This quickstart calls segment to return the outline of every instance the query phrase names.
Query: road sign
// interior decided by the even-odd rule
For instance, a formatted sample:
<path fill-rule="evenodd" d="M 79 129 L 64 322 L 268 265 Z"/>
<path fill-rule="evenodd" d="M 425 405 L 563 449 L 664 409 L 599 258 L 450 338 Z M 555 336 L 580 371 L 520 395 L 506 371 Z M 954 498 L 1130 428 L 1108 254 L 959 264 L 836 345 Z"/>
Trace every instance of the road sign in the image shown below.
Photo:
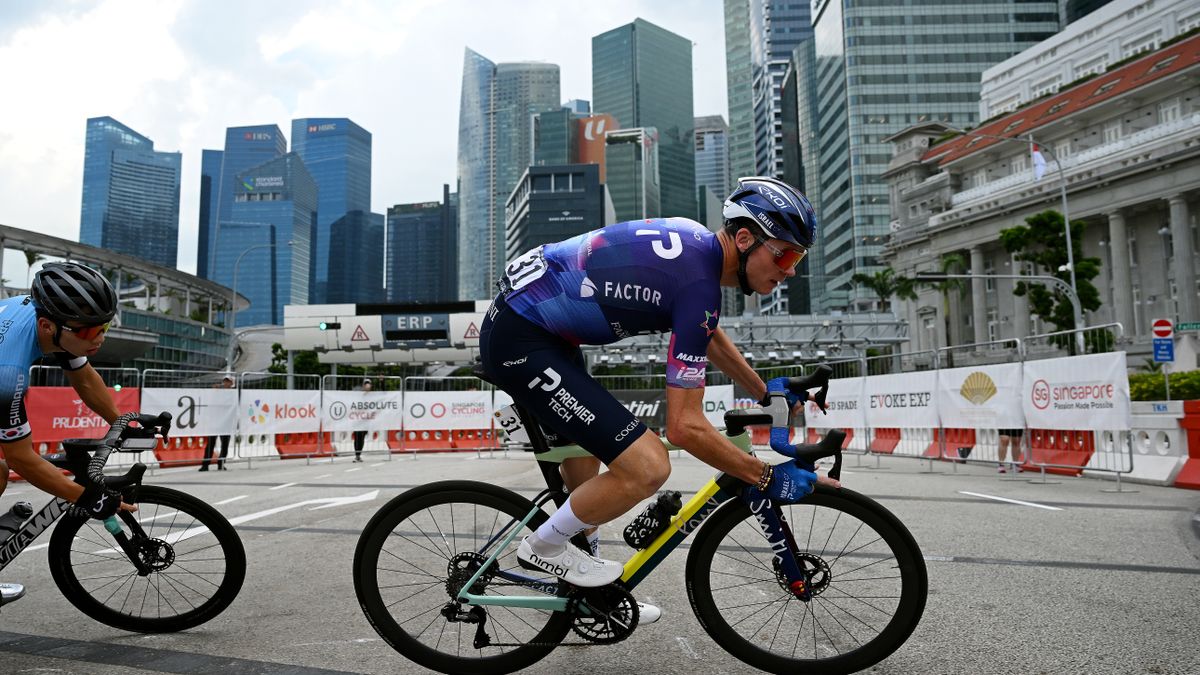
<path fill-rule="evenodd" d="M 1187 332 L 1200 331 L 1200 322 L 1185 322 L 1179 324 L 1175 327 L 1176 331 L 1181 332 Z"/>
<path fill-rule="evenodd" d="M 1172 338 L 1153 338 L 1154 361 L 1162 363 L 1173 363 L 1175 359 L 1174 356 L 1174 343 Z"/>
<path fill-rule="evenodd" d="M 1152 324 L 1152 330 L 1154 338 L 1173 338 L 1173 326 L 1170 319 L 1155 319 Z"/>

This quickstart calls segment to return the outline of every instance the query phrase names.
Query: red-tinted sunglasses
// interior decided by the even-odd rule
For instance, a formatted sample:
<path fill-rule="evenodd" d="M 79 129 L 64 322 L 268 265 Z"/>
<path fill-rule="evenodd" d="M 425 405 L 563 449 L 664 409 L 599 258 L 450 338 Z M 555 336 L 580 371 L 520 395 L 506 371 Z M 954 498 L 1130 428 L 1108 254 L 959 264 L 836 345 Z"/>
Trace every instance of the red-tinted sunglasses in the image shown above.
<path fill-rule="evenodd" d="M 107 333 L 111 326 L 111 322 L 102 324 L 75 328 L 64 324 L 58 324 L 62 329 L 66 331 L 74 334 L 81 339 L 87 341 L 93 340 L 99 335 Z"/>
<path fill-rule="evenodd" d="M 807 249 L 799 250 L 789 248 L 779 249 L 771 245 L 767 240 L 759 238 L 759 242 L 763 244 L 774 255 L 774 262 L 777 267 L 785 271 L 794 269 L 807 255 Z"/>

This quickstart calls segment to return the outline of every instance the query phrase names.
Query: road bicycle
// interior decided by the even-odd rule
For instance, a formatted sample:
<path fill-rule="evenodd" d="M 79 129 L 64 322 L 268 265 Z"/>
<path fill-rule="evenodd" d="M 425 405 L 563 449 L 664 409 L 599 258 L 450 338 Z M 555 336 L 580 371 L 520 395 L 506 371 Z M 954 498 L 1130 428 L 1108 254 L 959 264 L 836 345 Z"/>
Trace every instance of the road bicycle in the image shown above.
<path fill-rule="evenodd" d="M 818 485 L 814 493 L 794 503 L 776 503 L 729 474 L 718 474 L 691 497 L 651 543 L 628 559 L 618 582 L 596 589 L 579 588 L 518 564 L 516 550 L 523 536 L 547 520 L 546 503 L 563 504 L 567 496 L 556 464 L 579 449 L 548 447 L 544 433 L 527 412 L 515 406 L 515 416 L 502 424 L 516 435 L 525 430 L 548 487 L 531 501 L 507 489 L 487 483 L 459 480 L 439 482 L 409 490 L 385 504 L 366 525 L 355 551 L 353 574 L 358 601 L 371 624 L 384 640 L 410 661 L 444 673 L 506 673 L 530 666 L 562 644 L 603 645 L 623 641 L 638 628 L 638 607 L 632 592 L 690 534 L 697 533 L 686 560 L 685 578 L 688 600 L 703 629 L 726 651 L 756 668 L 777 673 L 844 673 L 864 669 L 888 657 L 911 635 L 924 612 L 928 577 L 919 547 L 902 522 L 878 503 L 849 489 Z M 764 407 L 726 413 L 727 433 L 750 452 L 746 426 L 771 424 L 774 448 L 787 441 L 790 423 L 786 396 L 778 391 Z M 832 429 L 818 444 L 798 446 L 798 458 L 809 463 L 833 456 L 832 478 L 840 476 L 844 432 Z M 824 365 L 810 377 L 790 378 L 787 387 L 797 394 L 819 388 L 813 400 L 823 408 L 831 369 Z M 565 641 L 572 631 L 581 641 Z"/>
<path fill-rule="evenodd" d="M 47 556 L 52 577 L 67 600 L 87 616 L 115 628 L 142 633 L 178 632 L 204 623 L 223 612 L 236 597 L 244 581 L 246 565 L 244 547 L 235 529 L 216 509 L 191 495 L 169 488 L 141 484 L 147 467 L 139 461 L 122 476 L 104 476 L 103 469 L 111 453 L 152 451 L 158 443 L 156 433 L 166 439 L 172 415 L 165 413 L 141 426 L 129 424 L 140 417 L 132 413 L 119 417 L 103 439 L 75 439 L 62 441 L 64 452 L 45 456 L 53 465 L 72 472 L 75 482 L 85 486 L 95 485 L 120 494 L 123 502 L 139 506 L 136 512 L 120 511 L 103 522 L 76 513 L 72 504 L 58 497 L 30 517 L 0 545 L 0 571 L 10 563 L 44 531 L 61 518 L 50 539 Z"/>

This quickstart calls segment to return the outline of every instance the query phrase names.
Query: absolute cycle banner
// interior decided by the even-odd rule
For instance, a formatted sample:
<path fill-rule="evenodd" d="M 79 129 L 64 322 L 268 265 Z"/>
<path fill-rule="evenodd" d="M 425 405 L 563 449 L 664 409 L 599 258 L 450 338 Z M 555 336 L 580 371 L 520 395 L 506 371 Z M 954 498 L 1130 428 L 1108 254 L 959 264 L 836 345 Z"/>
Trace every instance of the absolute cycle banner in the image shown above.
<path fill-rule="evenodd" d="M 976 429 L 994 429 L 1025 428 L 1025 421 L 1022 403 L 1022 368 L 1020 363 L 1003 364 L 938 370 L 938 388 L 937 407 L 942 426 L 949 428 Z"/>
<path fill-rule="evenodd" d="M 109 424 L 85 405 L 73 387 L 48 387 L 36 386 L 28 388 L 25 398 L 27 416 L 33 432 L 32 437 L 34 443 L 48 443 L 55 444 L 65 439 L 78 438 L 101 438 L 108 430 Z M 139 410 L 139 389 L 134 387 L 124 387 L 119 392 L 109 387 L 108 392 L 113 398 L 118 410 L 122 412 Z"/>
<path fill-rule="evenodd" d="M 240 393 L 238 412 L 238 428 L 240 434 L 276 434 L 317 432 L 320 428 L 321 391 L 315 390 L 242 389 Z"/>
<path fill-rule="evenodd" d="M 864 388 L 864 378 L 860 377 L 833 379 L 829 381 L 829 391 L 826 399 L 828 414 L 823 413 L 815 403 L 810 401 L 804 406 L 805 426 L 824 430 L 833 428 L 846 429 L 861 428 L 866 426 L 866 420 L 863 409 L 862 400 Z"/>
<path fill-rule="evenodd" d="M 1125 351 L 1024 362 L 1023 369 L 1022 403 L 1028 427 L 1036 429 L 1079 430 L 1122 430 L 1131 428 L 1131 409 Z"/>
<path fill-rule="evenodd" d="M 469 391 L 439 391 L 435 392 L 413 391 L 405 392 L 403 400 L 405 430 L 461 429 L 490 429 L 492 425 L 493 404 L 491 391 L 481 390 Z"/>
<path fill-rule="evenodd" d="M 173 415 L 171 436 L 206 436 L 236 434 L 238 408 L 238 391 L 230 388 L 144 388 L 141 397 L 141 413 L 157 415 L 165 410 Z"/>
<path fill-rule="evenodd" d="M 874 428 L 933 428 L 939 426 L 938 410 L 936 406 L 937 372 L 931 370 L 897 374 L 872 376 L 865 378 L 862 400 L 867 426 Z"/>
<path fill-rule="evenodd" d="M 402 392 L 398 391 L 338 391 L 326 390 L 323 395 L 323 431 L 352 431 L 401 429 L 403 424 Z"/>

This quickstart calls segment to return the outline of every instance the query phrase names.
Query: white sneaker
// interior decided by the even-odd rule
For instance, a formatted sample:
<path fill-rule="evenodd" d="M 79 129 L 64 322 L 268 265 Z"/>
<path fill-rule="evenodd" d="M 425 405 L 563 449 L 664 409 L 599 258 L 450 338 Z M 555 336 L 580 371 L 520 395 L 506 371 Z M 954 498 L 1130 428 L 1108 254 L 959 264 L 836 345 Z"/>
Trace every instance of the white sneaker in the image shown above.
<path fill-rule="evenodd" d="M 604 586 L 613 582 L 620 578 L 623 572 L 623 566 L 619 563 L 594 557 L 585 553 L 574 545 L 567 544 L 560 553 L 552 556 L 543 556 L 534 552 L 529 542 L 529 538 L 525 536 L 518 549 L 517 556 L 520 563 L 524 566 L 542 570 L 554 575 L 573 585 L 588 588 Z"/>
<path fill-rule="evenodd" d="M 25 592 L 23 585 L 15 583 L 0 583 L 0 605 L 4 605 L 17 600 L 24 596 Z"/>
<path fill-rule="evenodd" d="M 638 602 L 639 614 L 639 625 L 652 624 L 658 621 L 662 614 L 661 609 L 654 605 L 642 602 Z"/>

